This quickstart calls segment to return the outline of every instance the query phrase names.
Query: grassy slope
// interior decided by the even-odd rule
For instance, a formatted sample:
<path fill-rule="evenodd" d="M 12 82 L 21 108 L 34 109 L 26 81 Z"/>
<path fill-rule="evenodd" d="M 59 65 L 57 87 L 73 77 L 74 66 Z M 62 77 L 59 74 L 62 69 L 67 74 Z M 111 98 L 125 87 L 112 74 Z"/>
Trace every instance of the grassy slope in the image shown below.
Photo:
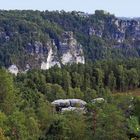
<path fill-rule="evenodd" d="M 117 96 L 118 94 L 123 95 L 121 94 L 126 95 L 139 96 L 140 96 L 140 88 L 137 89 L 131 90 L 130 90 L 126 92 L 117 92 Z"/>

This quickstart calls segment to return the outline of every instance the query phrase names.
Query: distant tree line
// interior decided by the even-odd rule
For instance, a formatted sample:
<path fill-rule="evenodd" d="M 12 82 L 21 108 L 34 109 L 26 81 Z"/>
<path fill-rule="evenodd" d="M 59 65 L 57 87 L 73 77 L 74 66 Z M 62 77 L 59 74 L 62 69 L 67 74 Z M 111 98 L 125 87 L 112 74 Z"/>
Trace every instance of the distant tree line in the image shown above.
<path fill-rule="evenodd" d="M 82 64 L 76 64 L 64 66 L 62 68 L 58 68 L 57 66 L 46 71 L 36 70 L 29 71 L 26 75 L 26 77 L 24 74 L 20 74 L 17 78 L 18 84 L 24 84 L 25 87 L 28 87 L 34 90 L 36 90 L 42 93 L 47 96 L 49 101 L 52 101 L 59 98 L 80 98 L 84 99 L 88 101 L 93 98 L 106 95 L 106 92 L 110 92 L 114 93 L 119 91 L 120 92 L 126 91 L 134 89 L 139 88 L 140 84 L 140 73 L 139 71 L 140 67 L 140 63 L 139 59 L 131 59 L 127 60 L 118 60 L 114 61 L 110 60 L 97 61 L 93 63 L 88 63 L 84 65 Z"/>

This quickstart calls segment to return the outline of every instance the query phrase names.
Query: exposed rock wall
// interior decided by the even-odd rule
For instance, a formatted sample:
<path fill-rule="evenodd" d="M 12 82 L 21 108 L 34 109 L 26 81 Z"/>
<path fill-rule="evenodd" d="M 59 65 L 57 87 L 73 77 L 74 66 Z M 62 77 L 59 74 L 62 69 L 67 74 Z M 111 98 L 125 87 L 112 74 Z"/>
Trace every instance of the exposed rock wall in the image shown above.
<path fill-rule="evenodd" d="M 48 40 L 46 44 L 43 44 L 43 43 L 39 41 L 35 41 L 34 43 L 28 43 L 25 48 L 25 55 L 27 60 L 25 64 L 24 63 L 25 67 L 22 69 L 21 67 L 20 71 L 24 71 L 25 72 L 29 70 L 29 69 L 40 68 L 43 70 L 49 69 L 50 68 L 56 65 L 59 67 L 61 67 L 61 65 L 65 65 L 69 63 L 69 64 L 76 63 L 85 63 L 85 60 L 83 51 L 82 47 L 73 36 L 73 32 L 64 32 L 62 35 L 61 39 L 59 41 L 59 49 L 54 40 Z M 9 69 L 9 72 L 14 73 L 16 76 L 18 72 L 13 71 L 13 69 L 17 69 L 15 68 L 18 67 L 18 63 L 17 66 L 15 64 L 13 68 L 13 64 Z"/>
<path fill-rule="evenodd" d="M 77 41 L 74 37 L 72 32 L 65 32 L 62 36 L 62 41 L 60 43 L 61 60 L 62 64 L 64 64 L 64 65 L 68 63 L 80 63 L 84 64 L 85 62 L 85 60 L 83 52 L 82 47 Z"/>
<path fill-rule="evenodd" d="M 119 43 L 123 43 L 125 40 L 130 39 L 131 41 L 140 40 L 140 21 L 135 19 L 125 19 L 127 20 L 117 18 L 113 18 L 105 22 L 103 20 L 102 23 L 98 26 L 91 26 L 89 29 L 89 34 L 90 36 L 95 35 L 101 38 L 105 38 L 111 40 L 113 40 Z"/>

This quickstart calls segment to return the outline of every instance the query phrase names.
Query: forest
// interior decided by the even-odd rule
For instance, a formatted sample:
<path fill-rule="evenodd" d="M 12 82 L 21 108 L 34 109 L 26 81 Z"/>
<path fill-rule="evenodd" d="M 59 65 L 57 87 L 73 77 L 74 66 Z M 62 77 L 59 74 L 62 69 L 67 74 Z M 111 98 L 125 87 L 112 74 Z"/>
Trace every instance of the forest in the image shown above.
<path fill-rule="evenodd" d="M 81 12 L 49 11 L 17 10 L 0 10 L 0 140 L 140 140 L 140 63 L 140 19 L 124 19 L 118 18 L 113 15 L 100 10 L 95 11 L 95 14 L 88 14 Z M 61 64 L 61 68 L 56 65 L 47 70 L 41 70 L 39 66 L 48 56 L 48 49 L 55 47 L 58 53 L 63 40 L 62 34 L 69 31 L 73 36 L 71 40 L 76 43 L 75 48 L 79 45 L 83 51 L 83 56 L 85 59 L 85 64 L 75 63 L 65 65 Z M 58 99 L 80 99 L 86 101 L 85 113 L 74 111 L 56 111 L 51 102 Z M 15 76 L 8 72 L 7 68 L 14 63 L 19 69 L 19 73 Z M 98 98 L 103 98 L 105 102 L 91 102 Z M 31 67 L 26 72 L 24 67 L 30 62 Z M 48 45 L 52 40 L 55 46 Z M 62 59 L 59 52 L 57 60 Z M 136 90 L 138 94 L 132 94 Z M 68 44 L 65 48 L 69 48 Z"/>
<path fill-rule="evenodd" d="M 56 46 L 59 52 L 60 46 L 60 42 L 62 38 L 62 33 L 66 31 L 72 31 L 73 35 L 77 42 L 81 44 L 83 49 L 86 62 L 107 59 L 115 59 L 122 58 L 120 59 L 133 58 L 140 58 L 140 44 L 139 37 L 140 39 L 139 31 L 140 33 L 139 26 L 139 19 L 135 19 L 129 20 L 120 19 L 109 13 L 106 13 L 102 10 L 96 10 L 94 14 L 87 14 L 83 12 L 74 11 L 70 12 L 60 11 L 50 11 L 16 10 L 10 10 L 8 11 L 4 10 L 0 10 L 0 66 L 8 67 L 12 64 L 15 64 L 23 70 L 27 61 L 31 63 L 32 67 L 36 61 L 35 61 L 38 54 L 34 52 L 34 58 L 30 53 L 28 49 L 30 43 L 30 50 L 31 48 L 35 49 L 34 45 L 36 41 L 42 44 L 42 46 L 46 48 L 45 44 L 49 42 L 50 40 L 54 40 Z M 46 51 L 43 52 L 46 53 Z"/>
<path fill-rule="evenodd" d="M 16 76 L 9 74 L 6 69 L 2 68 L 0 70 L 0 140 L 82 140 L 136 140 L 140 138 L 140 97 L 132 94 L 122 94 L 131 90 L 139 89 L 140 85 L 140 59 L 131 59 L 129 60 L 119 60 L 111 61 L 101 60 L 103 61 L 90 62 L 86 64 L 79 64 L 67 65 L 62 68 L 56 66 L 48 70 L 31 70 L 26 73 L 21 73 Z M 86 112 L 82 113 L 74 111 L 56 112 L 51 102 L 57 99 L 66 99 L 68 98 L 74 98 L 81 99 L 87 102 L 86 108 Z M 104 98 L 106 102 L 92 103 L 91 100 L 99 97 Z"/>

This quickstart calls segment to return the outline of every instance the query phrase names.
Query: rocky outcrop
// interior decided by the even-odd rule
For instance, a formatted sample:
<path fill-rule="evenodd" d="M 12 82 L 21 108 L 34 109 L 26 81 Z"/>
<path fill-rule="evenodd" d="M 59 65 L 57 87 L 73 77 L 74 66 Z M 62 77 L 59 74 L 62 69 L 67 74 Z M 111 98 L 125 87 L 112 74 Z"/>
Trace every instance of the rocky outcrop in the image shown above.
<path fill-rule="evenodd" d="M 56 65 L 60 68 L 62 64 L 63 65 L 75 63 L 80 63 L 84 64 L 85 62 L 84 54 L 83 51 L 82 47 L 73 36 L 73 32 L 64 32 L 62 35 L 60 40 L 59 41 L 59 45 L 58 47 L 53 39 L 49 39 L 46 44 L 43 44 L 43 43 L 39 41 L 34 41 L 36 42 L 29 43 L 25 46 L 25 50 L 26 62 L 24 65 L 24 69 L 19 66 L 20 71 L 26 72 L 30 69 L 39 68 L 43 70 L 46 70 Z M 9 72 L 14 73 L 16 76 L 18 72 L 17 70 L 17 67 L 19 64 L 16 65 L 13 65 L 9 67 Z"/>
<path fill-rule="evenodd" d="M 97 26 L 91 26 L 89 29 L 89 34 L 90 36 L 94 35 L 98 37 L 107 39 L 112 40 L 113 40 L 119 43 L 123 43 L 125 40 L 129 39 L 133 41 L 138 40 L 140 40 L 140 21 L 135 19 L 125 19 L 115 18 L 115 17 L 109 20 L 105 21 L 103 21 L 99 26 L 95 27 Z"/>
<path fill-rule="evenodd" d="M 19 71 L 18 67 L 14 64 L 10 66 L 9 65 L 8 71 L 13 74 L 16 75 L 17 75 Z"/>
<path fill-rule="evenodd" d="M 79 112 L 80 111 L 85 112 L 85 105 L 88 104 L 84 101 L 80 99 L 59 99 L 54 101 L 51 103 L 51 104 L 55 106 L 56 111 L 64 112 L 65 111 L 78 111 Z"/>
<path fill-rule="evenodd" d="M 78 43 L 76 39 L 74 39 L 73 32 L 66 32 L 64 33 L 63 33 L 62 37 L 62 41 L 60 42 L 60 46 L 61 60 L 62 64 L 65 64 L 63 65 L 70 63 L 70 64 L 74 63 L 78 63 L 76 64 L 80 63 L 84 64 L 85 63 L 85 59 L 83 53 L 82 46 Z"/>
<path fill-rule="evenodd" d="M 55 47 L 55 50 L 53 51 L 53 49 L 50 47 L 48 51 L 48 56 L 47 56 L 47 59 L 46 62 L 44 61 L 41 64 L 41 69 L 45 70 L 48 69 L 54 66 L 57 65 L 58 67 L 60 67 L 60 64 L 57 57 L 57 51 Z M 56 46 L 55 46 L 56 47 Z"/>
<path fill-rule="evenodd" d="M 61 39 L 59 42 L 59 46 L 56 45 L 54 40 L 48 41 L 49 42 L 45 45 L 44 46 L 41 42 L 37 42 L 37 40 L 32 46 L 30 42 L 27 46 L 27 50 L 30 55 L 35 56 L 36 56 L 35 60 L 39 60 L 41 61 L 40 68 L 44 70 L 48 69 L 56 65 L 59 67 L 61 67 L 61 64 L 66 65 L 64 64 L 81 63 L 85 63 L 84 53 L 83 52 L 82 47 L 73 36 L 73 32 L 64 32 L 61 37 Z"/>

